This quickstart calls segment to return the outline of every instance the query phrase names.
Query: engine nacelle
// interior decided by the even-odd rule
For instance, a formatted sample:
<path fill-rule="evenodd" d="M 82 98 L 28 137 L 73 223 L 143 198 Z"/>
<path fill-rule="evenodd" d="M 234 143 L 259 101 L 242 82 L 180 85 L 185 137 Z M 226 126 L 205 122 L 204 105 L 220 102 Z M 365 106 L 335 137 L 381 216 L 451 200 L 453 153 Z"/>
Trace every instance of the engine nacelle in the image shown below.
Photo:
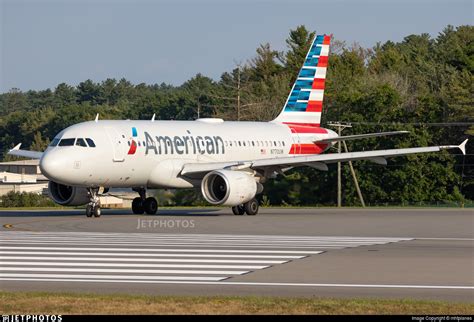
<path fill-rule="evenodd" d="M 89 202 L 90 198 L 89 197 L 88 192 L 85 188 L 70 186 L 65 185 L 50 181 L 48 185 L 49 195 L 52 200 L 56 203 L 62 205 L 76 206 L 83 205 Z"/>
<path fill-rule="evenodd" d="M 223 170 L 217 170 L 209 173 L 203 178 L 201 185 L 201 190 L 204 197 L 210 204 L 217 205 L 236 206 L 244 203 L 254 198 L 257 192 L 257 183 L 252 175 L 241 171 Z"/>

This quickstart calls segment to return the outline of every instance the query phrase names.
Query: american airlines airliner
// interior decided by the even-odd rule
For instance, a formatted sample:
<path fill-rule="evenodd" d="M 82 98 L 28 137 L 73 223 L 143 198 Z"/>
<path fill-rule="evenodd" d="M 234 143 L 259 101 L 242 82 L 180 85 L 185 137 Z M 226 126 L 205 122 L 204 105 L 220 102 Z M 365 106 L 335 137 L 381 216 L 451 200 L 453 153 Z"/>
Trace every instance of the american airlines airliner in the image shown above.
<path fill-rule="evenodd" d="M 255 196 L 263 191 L 263 182 L 294 167 L 307 166 L 323 171 L 328 169 L 327 164 L 355 160 L 369 160 L 379 164 L 386 164 L 386 158 L 416 153 L 436 152 L 444 149 L 459 148 L 464 153 L 467 140 L 459 145 L 439 146 L 341 153 L 322 154 L 338 141 L 407 133 L 402 131 L 339 136 L 334 131 L 320 127 L 330 40 L 328 35 L 317 35 L 313 41 L 302 67 L 280 114 L 271 122 L 230 122 L 215 118 L 204 118 L 193 121 L 155 121 L 154 117 L 150 120 L 98 120 L 75 124 L 58 133 L 44 152 L 20 150 L 21 142 L 8 152 L 12 155 L 40 159 L 40 169 L 49 180 L 49 193 L 52 200 L 61 205 L 86 205 L 86 216 L 100 217 L 101 212 L 99 195 L 111 188 L 131 188 L 140 195 L 132 201 L 132 209 L 135 214 L 155 214 L 158 208 L 156 198 L 146 196 L 146 189 L 200 187 L 203 196 L 210 204 L 229 206 L 235 215 L 256 215 L 260 206 Z"/>

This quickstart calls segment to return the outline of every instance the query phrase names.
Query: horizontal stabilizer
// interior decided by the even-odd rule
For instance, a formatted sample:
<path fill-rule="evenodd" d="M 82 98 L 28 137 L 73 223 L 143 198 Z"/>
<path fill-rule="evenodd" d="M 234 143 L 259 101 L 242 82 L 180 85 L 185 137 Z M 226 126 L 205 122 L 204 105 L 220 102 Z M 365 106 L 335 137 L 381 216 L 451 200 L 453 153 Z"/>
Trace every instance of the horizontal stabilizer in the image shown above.
<path fill-rule="evenodd" d="M 20 143 L 17 145 L 8 152 L 7 154 L 16 156 L 34 159 L 39 159 L 42 157 L 43 153 L 44 152 L 30 151 L 26 150 L 22 150 L 20 149 L 21 145 L 21 143 Z"/>
<path fill-rule="evenodd" d="M 391 132 L 387 132 L 373 133 L 363 134 L 344 136 L 336 137 L 320 140 L 314 141 L 314 143 L 328 143 L 342 141 L 361 139 L 374 137 L 387 136 L 403 134 L 409 133 L 409 131 L 393 131 Z"/>

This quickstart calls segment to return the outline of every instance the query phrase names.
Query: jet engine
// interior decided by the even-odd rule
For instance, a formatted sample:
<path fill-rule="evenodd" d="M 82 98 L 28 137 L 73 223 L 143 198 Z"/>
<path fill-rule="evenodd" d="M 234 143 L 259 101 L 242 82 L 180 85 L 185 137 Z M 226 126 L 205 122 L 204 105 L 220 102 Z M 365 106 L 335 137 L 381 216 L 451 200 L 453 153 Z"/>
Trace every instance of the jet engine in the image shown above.
<path fill-rule="evenodd" d="M 217 170 L 209 173 L 203 178 L 201 185 L 201 190 L 204 197 L 208 202 L 214 205 L 236 206 L 244 203 L 255 197 L 258 187 L 256 180 L 252 175 L 245 172 L 228 170 Z"/>
<path fill-rule="evenodd" d="M 90 198 L 89 197 L 88 192 L 85 188 L 70 186 L 65 185 L 50 181 L 48 185 L 49 195 L 52 200 L 56 203 L 61 205 L 65 205 L 74 206 L 83 205 L 89 202 Z"/>

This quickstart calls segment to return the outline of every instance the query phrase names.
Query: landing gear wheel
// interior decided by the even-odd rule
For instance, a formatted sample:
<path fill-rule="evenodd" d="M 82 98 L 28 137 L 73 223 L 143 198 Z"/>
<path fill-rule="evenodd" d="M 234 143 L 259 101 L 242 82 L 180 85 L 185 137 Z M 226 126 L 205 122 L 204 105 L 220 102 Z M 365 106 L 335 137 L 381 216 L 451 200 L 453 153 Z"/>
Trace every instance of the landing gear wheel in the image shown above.
<path fill-rule="evenodd" d="M 258 199 L 254 198 L 253 199 L 249 201 L 244 204 L 245 211 L 247 214 L 248 215 L 255 215 L 257 214 L 259 209 L 259 205 L 257 200 Z"/>
<path fill-rule="evenodd" d="M 233 214 L 236 215 L 243 215 L 245 212 L 244 206 L 243 205 L 240 205 L 232 207 Z"/>
<path fill-rule="evenodd" d="M 147 197 L 149 198 L 146 198 L 143 204 L 143 208 L 146 213 L 150 215 L 152 215 L 156 214 L 158 207 L 156 199 L 152 197 Z"/>
<path fill-rule="evenodd" d="M 98 218 L 99 217 L 101 216 L 101 210 L 100 206 L 96 205 L 98 206 L 95 206 L 93 209 L 93 213 L 94 217 Z"/>
<path fill-rule="evenodd" d="M 133 199 L 132 204 L 132 210 L 134 214 L 143 214 L 144 212 L 143 202 L 141 198 L 139 197 L 137 197 Z"/>
<path fill-rule="evenodd" d="M 92 217 L 93 213 L 93 209 L 92 205 L 89 205 L 89 203 L 86 207 L 86 217 Z"/>

